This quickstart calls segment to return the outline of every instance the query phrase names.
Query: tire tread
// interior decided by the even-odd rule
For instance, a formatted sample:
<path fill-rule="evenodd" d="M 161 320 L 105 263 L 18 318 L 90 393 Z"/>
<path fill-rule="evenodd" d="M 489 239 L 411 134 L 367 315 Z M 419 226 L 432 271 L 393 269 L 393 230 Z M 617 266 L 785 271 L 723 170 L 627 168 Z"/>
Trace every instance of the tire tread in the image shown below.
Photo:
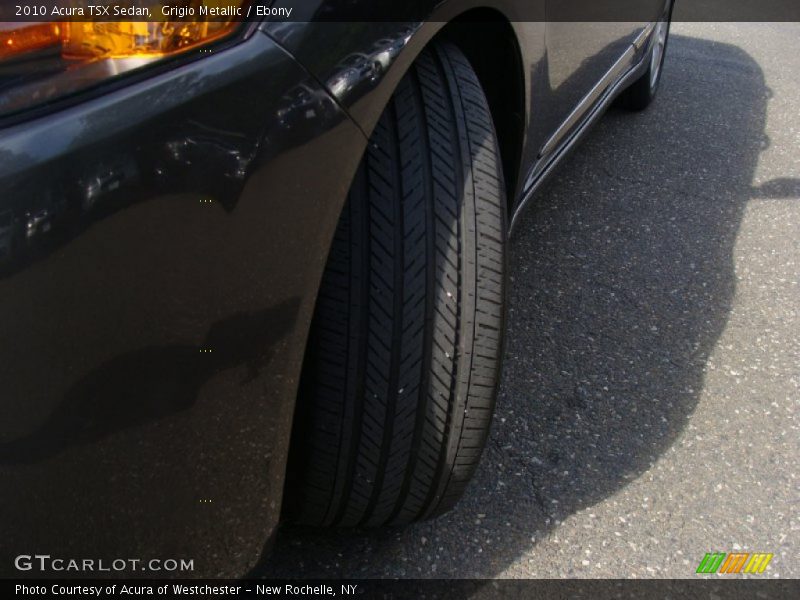
<path fill-rule="evenodd" d="M 505 279 L 505 201 L 496 138 L 486 99 L 470 64 L 455 47 L 438 43 L 423 52 L 401 83 L 375 128 L 336 233 L 319 294 L 300 389 L 288 474 L 291 517 L 308 524 L 349 527 L 408 523 L 445 512 L 459 499 L 476 467 L 488 433 L 498 382 L 503 338 Z"/>

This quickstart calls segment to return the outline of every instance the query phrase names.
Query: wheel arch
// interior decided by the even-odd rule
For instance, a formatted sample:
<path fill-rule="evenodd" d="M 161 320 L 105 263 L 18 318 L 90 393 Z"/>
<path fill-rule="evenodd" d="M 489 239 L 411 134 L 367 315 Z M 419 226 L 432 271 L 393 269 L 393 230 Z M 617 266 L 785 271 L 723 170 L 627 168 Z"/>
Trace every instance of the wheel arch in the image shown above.
<path fill-rule="evenodd" d="M 403 51 L 373 93 L 346 108 L 369 136 L 400 82 L 422 52 L 435 42 L 445 40 L 457 46 L 469 60 L 485 92 L 494 123 L 499 144 L 507 195 L 507 210 L 512 210 L 516 187 L 521 169 L 521 161 L 526 125 L 526 87 L 523 57 L 516 31 L 507 16 L 497 8 L 484 6 L 468 9 L 446 18 L 436 17 L 419 27 L 410 38 Z"/>

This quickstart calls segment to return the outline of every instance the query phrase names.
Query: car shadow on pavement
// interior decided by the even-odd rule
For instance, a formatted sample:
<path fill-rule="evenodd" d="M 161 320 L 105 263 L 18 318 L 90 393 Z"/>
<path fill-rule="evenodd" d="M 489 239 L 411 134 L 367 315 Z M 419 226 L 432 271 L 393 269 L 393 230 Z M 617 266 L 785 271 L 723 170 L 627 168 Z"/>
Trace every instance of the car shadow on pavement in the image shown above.
<path fill-rule="evenodd" d="M 474 482 L 454 511 L 434 521 L 399 530 L 322 532 L 285 524 L 251 576 L 270 577 L 489 577 L 499 574 L 568 517 L 607 498 L 643 474 L 676 442 L 696 407 L 703 385 L 707 360 L 727 322 L 736 288 L 732 252 L 744 210 L 751 198 L 792 196 L 800 186 L 798 180 L 784 179 L 752 186 L 759 155 L 769 144 L 764 132 L 769 92 L 759 65 L 739 47 L 675 35 L 671 40 L 660 97 L 648 112 L 631 115 L 614 108 L 597 126 L 539 195 L 536 204 L 525 213 L 511 245 L 511 292 L 504 374 L 490 440 Z"/>

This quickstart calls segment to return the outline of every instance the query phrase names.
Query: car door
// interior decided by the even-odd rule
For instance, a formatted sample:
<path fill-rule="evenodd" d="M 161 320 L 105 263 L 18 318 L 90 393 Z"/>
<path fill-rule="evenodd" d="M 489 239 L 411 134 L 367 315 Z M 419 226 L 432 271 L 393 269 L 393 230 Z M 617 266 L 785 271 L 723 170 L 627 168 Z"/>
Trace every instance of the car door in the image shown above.
<path fill-rule="evenodd" d="M 540 158 L 557 150 L 561 142 L 576 128 L 602 95 L 603 91 L 620 77 L 627 66 L 622 60 L 632 43 L 649 22 L 658 19 L 666 0 L 608 0 L 599 8 L 585 0 L 546 0 L 546 38 L 548 102 L 546 108 L 546 119 L 553 133 L 540 150 Z"/>

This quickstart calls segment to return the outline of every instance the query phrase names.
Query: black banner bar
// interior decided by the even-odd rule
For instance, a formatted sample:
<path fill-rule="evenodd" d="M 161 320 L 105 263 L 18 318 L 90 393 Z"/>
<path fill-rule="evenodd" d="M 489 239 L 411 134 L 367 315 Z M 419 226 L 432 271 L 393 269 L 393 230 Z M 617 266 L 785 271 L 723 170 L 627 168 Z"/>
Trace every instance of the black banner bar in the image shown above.
<path fill-rule="evenodd" d="M 178 0 L 1 0 L 0 5 L 0 27 L 5 23 L 40 22 L 61 20 L 114 22 L 119 21 L 173 22 L 180 21 L 256 21 L 267 20 L 283 22 L 417 22 L 434 20 L 458 7 L 459 0 L 441 2 L 430 0 L 231 0 L 227 3 Z M 500 5 L 512 8 L 514 21 L 613 22 L 640 22 L 653 20 L 653 3 L 645 0 L 573 0 L 548 5 L 549 12 L 543 14 L 544 0 L 501 0 Z M 800 0 L 676 0 L 673 16 L 674 21 L 719 22 L 777 22 L 800 21 Z"/>
<path fill-rule="evenodd" d="M 764 600 L 786 600 L 800 597 L 800 581 L 794 580 L 725 578 L 714 576 L 699 576 L 692 580 L 590 580 L 586 579 L 564 580 L 480 580 L 280 580 L 5 580 L 1 589 L 19 598 L 36 597 L 109 598 L 164 597 L 243 598 L 293 598 L 302 597 L 329 598 L 388 599 L 401 598 L 454 599 L 536 598 L 580 600 L 631 599 L 673 599 L 723 598 L 730 600 L 758 598 Z"/>

